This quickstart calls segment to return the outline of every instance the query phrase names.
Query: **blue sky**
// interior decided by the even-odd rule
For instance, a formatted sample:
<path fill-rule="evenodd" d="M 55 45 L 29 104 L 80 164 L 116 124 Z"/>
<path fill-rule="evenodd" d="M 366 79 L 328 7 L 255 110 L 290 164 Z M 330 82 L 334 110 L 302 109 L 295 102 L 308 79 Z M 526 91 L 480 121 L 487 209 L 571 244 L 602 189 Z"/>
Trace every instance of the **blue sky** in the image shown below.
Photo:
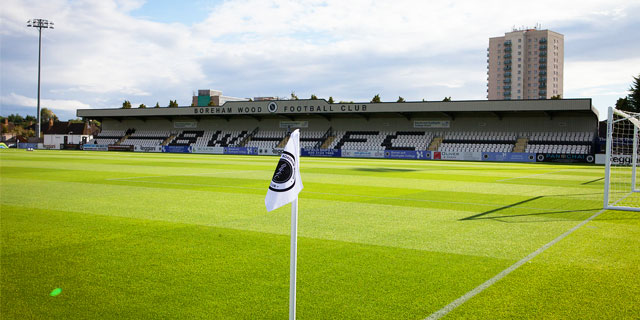
<path fill-rule="evenodd" d="M 222 90 L 225 95 L 242 97 L 269 96 L 288 97 L 293 90 L 301 99 L 315 93 L 318 97 L 350 101 L 368 101 L 377 93 L 385 101 L 396 101 L 399 95 L 408 100 L 439 100 L 448 95 L 455 100 L 486 99 L 486 51 L 489 37 L 502 35 L 513 27 L 540 25 L 565 35 L 564 98 L 591 98 L 601 114 L 620 97 L 625 96 L 633 78 L 640 73 L 640 1 L 619 0 L 603 1 L 558 1 L 538 0 L 534 6 L 522 1 L 424 1 L 320 0 L 298 1 L 277 0 L 205 1 L 152 1 L 130 0 L 64 1 L 4 0 L 0 16 L 0 114 L 35 114 L 37 82 L 37 30 L 25 26 L 30 18 L 45 18 L 55 22 L 56 30 L 43 30 L 42 106 L 52 109 L 62 119 L 75 118 L 76 108 L 118 108 L 126 98 L 135 106 L 141 103 L 165 106 L 174 98 L 182 105 L 189 105 L 194 91 L 207 88 Z"/>

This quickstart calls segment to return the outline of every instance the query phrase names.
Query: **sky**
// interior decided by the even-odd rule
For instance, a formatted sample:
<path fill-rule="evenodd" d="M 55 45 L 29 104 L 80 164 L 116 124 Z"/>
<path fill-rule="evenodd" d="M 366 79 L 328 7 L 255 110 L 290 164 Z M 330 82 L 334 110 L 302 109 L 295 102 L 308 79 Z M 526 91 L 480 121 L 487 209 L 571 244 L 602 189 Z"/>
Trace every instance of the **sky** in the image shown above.
<path fill-rule="evenodd" d="M 364 102 L 379 93 L 383 101 L 396 101 L 400 95 L 407 101 L 438 101 L 450 96 L 455 100 L 484 100 L 487 96 L 486 52 L 490 37 L 501 36 L 515 28 L 531 27 L 535 25 L 563 34 L 565 39 L 564 98 L 592 98 L 601 118 L 606 118 L 606 108 L 614 105 L 617 99 L 627 95 L 634 76 L 640 75 L 640 0 L 525 1 L 339 0 L 240 0 L 236 1 L 50 0 L 4 0 L 0 11 L 0 114 L 36 115 L 38 48 L 38 29 L 27 27 L 27 19 L 38 18 L 54 21 L 55 29 L 42 30 L 41 106 L 51 109 L 63 120 L 76 118 L 75 110 L 89 108 L 119 108 L 126 99 L 136 108 L 139 104 L 168 106 L 169 100 L 177 100 L 180 106 L 190 105 L 192 95 L 199 89 L 217 89 L 227 96 L 242 97 L 270 96 L 289 97 L 293 91 L 299 98 L 307 98 L 314 94 L 320 98 Z"/>

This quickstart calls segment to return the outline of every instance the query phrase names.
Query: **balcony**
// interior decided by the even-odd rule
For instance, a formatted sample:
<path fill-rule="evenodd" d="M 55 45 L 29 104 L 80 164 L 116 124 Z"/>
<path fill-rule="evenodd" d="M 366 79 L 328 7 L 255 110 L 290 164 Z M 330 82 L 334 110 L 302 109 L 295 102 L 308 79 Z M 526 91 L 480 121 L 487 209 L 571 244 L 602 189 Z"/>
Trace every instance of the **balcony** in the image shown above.
<path fill-rule="evenodd" d="M 511 54 L 509 53 L 507 54 L 505 54 L 504 57 L 506 59 L 510 59 L 511 58 Z"/>
<path fill-rule="evenodd" d="M 506 65 L 510 65 L 512 63 L 511 60 L 505 60 L 504 63 Z"/>
<path fill-rule="evenodd" d="M 505 72 L 504 75 L 504 77 L 511 77 L 511 72 Z"/>
<path fill-rule="evenodd" d="M 510 96 L 511 96 L 511 92 L 509 91 L 505 91 L 503 94 L 503 96 L 507 97 Z"/>
<path fill-rule="evenodd" d="M 543 70 L 539 72 L 539 75 L 545 75 L 548 73 L 544 70 Z"/>
<path fill-rule="evenodd" d="M 539 43 L 543 44 L 541 43 L 547 43 L 547 39 L 546 38 L 541 38 L 539 41 Z"/>
<path fill-rule="evenodd" d="M 539 56 L 544 57 L 542 56 L 547 56 L 547 52 L 545 51 L 540 51 Z"/>
<path fill-rule="evenodd" d="M 537 87 L 540 89 L 546 89 L 546 83 L 539 83 L 541 84 Z M 541 90 L 540 92 L 544 91 L 545 90 Z"/>
<path fill-rule="evenodd" d="M 547 79 L 546 77 L 540 77 L 539 80 L 539 82 L 543 82 L 546 83 Z"/>
<path fill-rule="evenodd" d="M 547 48 L 547 46 L 545 45 L 540 45 L 539 48 L 541 50 L 546 50 Z"/>
<path fill-rule="evenodd" d="M 504 78 L 503 83 L 511 83 L 511 79 L 509 78 L 510 79 L 505 79 Z"/>
<path fill-rule="evenodd" d="M 511 70 L 511 66 L 505 66 L 503 69 L 504 71 Z"/>
<path fill-rule="evenodd" d="M 546 58 L 540 58 L 539 61 L 539 63 L 546 63 L 547 62 Z"/>
<path fill-rule="evenodd" d="M 540 64 L 539 67 L 540 70 L 545 69 L 546 69 L 547 65 L 545 64 Z"/>
<path fill-rule="evenodd" d="M 503 89 L 506 90 L 510 90 L 511 88 L 511 86 L 510 85 L 507 85 L 503 86 Z"/>
<path fill-rule="evenodd" d="M 510 46 L 511 45 L 511 41 L 509 40 L 508 40 L 504 42 L 505 47 L 506 46 Z"/>
<path fill-rule="evenodd" d="M 512 51 L 511 47 L 508 47 L 504 49 L 505 54 L 506 53 L 508 53 L 512 52 Z"/>

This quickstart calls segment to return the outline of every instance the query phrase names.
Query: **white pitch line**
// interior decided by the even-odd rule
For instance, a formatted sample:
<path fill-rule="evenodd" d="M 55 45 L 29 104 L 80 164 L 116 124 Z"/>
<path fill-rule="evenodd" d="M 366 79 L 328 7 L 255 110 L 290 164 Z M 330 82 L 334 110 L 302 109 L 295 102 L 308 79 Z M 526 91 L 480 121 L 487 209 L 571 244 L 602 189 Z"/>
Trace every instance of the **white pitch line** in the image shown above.
<path fill-rule="evenodd" d="M 504 179 L 498 180 L 495 181 L 497 182 L 507 181 L 511 180 L 527 178 L 537 176 L 549 174 L 565 171 L 571 171 L 569 170 L 563 169 L 565 170 L 560 170 L 549 172 L 537 174 L 530 175 L 517 177 Z"/>
<path fill-rule="evenodd" d="M 424 320 L 435 320 L 441 318 L 492 285 L 535 257 L 550 247 L 563 239 L 605 211 L 607 209 L 603 209 L 583 221 L 574 227 L 538 249 L 493 277 L 467 293 L 452 302 L 441 309 L 433 313 Z"/>

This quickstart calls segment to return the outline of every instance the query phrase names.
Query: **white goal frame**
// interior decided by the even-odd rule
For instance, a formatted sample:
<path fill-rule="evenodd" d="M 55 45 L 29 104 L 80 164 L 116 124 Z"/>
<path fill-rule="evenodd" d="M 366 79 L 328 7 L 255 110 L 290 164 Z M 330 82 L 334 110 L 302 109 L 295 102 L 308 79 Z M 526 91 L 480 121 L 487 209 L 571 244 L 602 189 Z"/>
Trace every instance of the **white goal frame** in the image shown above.
<path fill-rule="evenodd" d="M 604 205 L 604 209 L 632 211 L 640 211 L 640 200 L 637 207 L 619 204 L 634 194 L 640 191 L 636 185 L 636 177 L 638 157 L 638 136 L 640 125 L 640 114 L 633 114 L 618 110 L 610 106 L 608 112 L 606 145 L 605 168 Z M 614 149 L 614 142 L 613 137 L 616 126 L 625 125 L 620 123 L 627 121 L 629 126 L 633 125 L 633 137 L 631 150 L 627 150 L 624 146 L 618 146 Z M 612 162 L 621 163 L 620 167 L 630 167 L 629 185 L 623 184 L 624 190 L 617 189 L 612 191 L 612 183 L 615 184 L 612 180 L 612 166 Z M 611 192 L 623 194 L 616 198 L 612 197 Z M 612 157 L 616 157 L 619 161 L 612 161 Z M 626 159 L 630 159 L 630 163 L 626 164 Z M 626 136 L 630 138 L 630 130 Z M 622 138 L 623 143 L 625 138 Z M 620 144 L 620 141 L 615 142 Z"/>

